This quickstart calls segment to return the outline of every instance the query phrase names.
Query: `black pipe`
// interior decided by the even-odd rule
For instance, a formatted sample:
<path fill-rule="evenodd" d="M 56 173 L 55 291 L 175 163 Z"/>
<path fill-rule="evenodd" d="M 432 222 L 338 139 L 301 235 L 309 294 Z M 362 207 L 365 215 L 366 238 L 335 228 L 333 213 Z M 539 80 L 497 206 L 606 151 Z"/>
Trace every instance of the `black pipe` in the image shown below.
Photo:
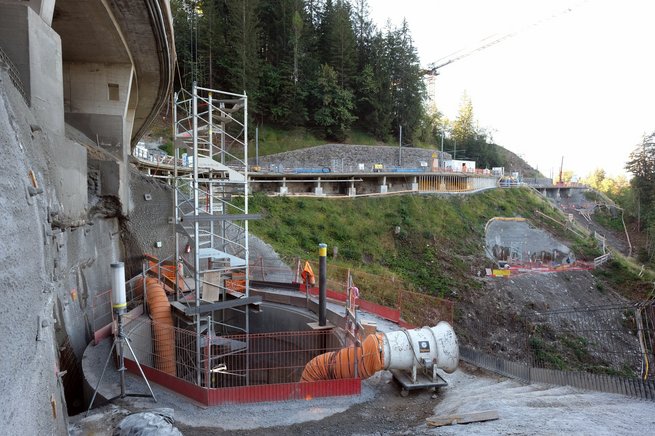
<path fill-rule="evenodd" d="M 319 244 L 319 326 L 326 326 L 326 293 L 327 271 L 326 256 L 327 258 L 327 246 L 325 243 Z"/>

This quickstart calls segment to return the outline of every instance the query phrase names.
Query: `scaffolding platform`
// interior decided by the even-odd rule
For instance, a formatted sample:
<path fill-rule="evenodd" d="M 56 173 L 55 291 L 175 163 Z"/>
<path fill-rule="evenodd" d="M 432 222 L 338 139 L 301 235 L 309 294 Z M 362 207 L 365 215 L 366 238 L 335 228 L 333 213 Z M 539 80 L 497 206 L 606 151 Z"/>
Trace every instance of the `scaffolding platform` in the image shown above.
<path fill-rule="evenodd" d="M 214 248 L 200 248 L 198 251 L 199 259 L 210 259 L 213 261 L 225 260 L 229 260 L 230 264 L 230 267 L 246 267 L 246 260 L 236 256 Z"/>

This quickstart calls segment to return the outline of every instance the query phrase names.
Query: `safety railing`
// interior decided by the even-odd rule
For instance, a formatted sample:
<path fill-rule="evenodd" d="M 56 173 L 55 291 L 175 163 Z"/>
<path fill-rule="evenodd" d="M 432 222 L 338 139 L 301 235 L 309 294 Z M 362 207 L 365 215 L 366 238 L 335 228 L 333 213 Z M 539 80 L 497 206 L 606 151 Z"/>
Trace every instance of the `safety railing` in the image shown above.
<path fill-rule="evenodd" d="M 394 276 L 384 276 L 350 269 L 333 265 L 327 265 L 327 297 L 339 301 L 345 302 L 347 297 L 347 290 L 350 283 L 357 288 L 358 295 L 357 304 L 359 308 L 405 326 L 431 326 L 443 320 L 453 323 L 454 305 L 452 301 L 422 293 L 414 292 L 400 279 Z M 314 286 L 309 288 L 310 293 L 317 294 L 319 289 Z"/>
<path fill-rule="evenodd" d="M 284 283 L 293 283 L 298 281 L 297 276 L 297 272 L 290 268 L 280 261 L 274 261 L 258 257 L 259 258 L 251 259 L 249 266 L 249 274 L 250 280 Z"/>
<path fill-rule="evenodd" d="M 126 317 L 126 333 L 138 360 L 149 379 L 209 406 L 229 402 L 252 402 L 272 400 L 305 399 L 324 396 L 349 395 L 359 393 L 361 386 L 359 380 L 329 380 L 305 383 L 300 382 L 304 368 L 309 361 L 320 354 L 338 350 L 343 347 L 339 339 L 330 331 L 301 331 L 221 336 L 209 334 L 199 335 L 200 347 L 196 348 L 197 332 L 171 326 L 163 326 L 143 316 L 130 319 Z M 134 372 L 138 371 L 131 353 L 127 358 L 127 368 Z M 162 344 L 162 337 L 174 338 L 174 344 Z M 195 357 L 198 348 L 202 354 L 200 360 Z M 328 366 L 338 364 L 334 362 L 326 362 Z M 169 331 L 160 334 L 154 333 L 163 330 Z M 327 368 L 328 373 L 334 373 L 333 369 Z"/>

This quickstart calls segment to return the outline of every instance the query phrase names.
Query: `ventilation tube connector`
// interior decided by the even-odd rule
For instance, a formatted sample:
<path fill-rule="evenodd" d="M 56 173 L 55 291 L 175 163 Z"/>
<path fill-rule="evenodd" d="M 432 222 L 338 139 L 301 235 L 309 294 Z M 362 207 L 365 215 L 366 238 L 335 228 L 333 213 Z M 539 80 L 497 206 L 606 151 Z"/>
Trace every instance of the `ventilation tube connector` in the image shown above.
<path fill-rule="evenodd" d="M 377 333 L 366 337 L 361 347 L 349 347 L 336 351 L 322 354 L 314 358 L 306 365 L 301 378 L 302 382 L 336 379 L 354 378 L 354 357 L 357 356 L 358 368 L 358 376 L 364 380 L 382 369 L 392 369 L 411 370 L 414 366 L 431 368 L 435 366 L 450 374 L 456 370 L 459 359 L 459 348 L 457 338 L 451 324 L 441 320 L 435 327 L 425 327 L 409 330 L 401 330 L 388 333 Z"/>

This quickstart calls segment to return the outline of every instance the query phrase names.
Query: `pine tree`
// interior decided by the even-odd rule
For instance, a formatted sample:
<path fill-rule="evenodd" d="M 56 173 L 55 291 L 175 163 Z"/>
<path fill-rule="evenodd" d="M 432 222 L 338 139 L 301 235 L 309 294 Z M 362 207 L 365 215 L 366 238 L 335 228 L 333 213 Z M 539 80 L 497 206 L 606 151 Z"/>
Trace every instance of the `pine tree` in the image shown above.
<path fill-rule="evenodd" d="M 651 228 L 655 235 L 655 132 L 644 137 L 641 144 L 632 151 L 629 156 L 629 160 L 626 164 L 625 169 L 633 174 L 631 185 L 636 194 L 638 205 L 638 218 L 640 222 L 643 221 L 647 228 Z"/>
<path fill-rule="evenodd" d="M 343 0 L 337 0 L 333 4 L 332 0 L 327 0 L 323 11 L 321 23 L 319 29 L 321 53 L 321 63 L 330 65 L 336 72 L 339 84 L 343 88 L 350 89 L 354 80 L 356 69 L 356 44 L 350 16 L 350 7 L 349 3 Z"/>
<path fill-rule="evenodd" d="M 458 115 L 453 124 L 452 137 L 460 143 L 464 143 L 466 140 L 474 138 L 476 134 L 474 113 L 473 110 L 473 105 L 471 100 L 467 93 L 464 93 L 461 99 Z"/>
<path fill-rule="evenodd" d="M 326 64 L 322 68 L 317 82 L 316 97 L 320 104 L 313 117 L 316 125 L 324 129 L 325 134 L 327 138 L 342 141 L 346 138 L 347 133 L 356 117 L 351 113 L 354 107 L 352 97 L 352 93 L 339 85 L 337 74 L 332 67 Z"/>

